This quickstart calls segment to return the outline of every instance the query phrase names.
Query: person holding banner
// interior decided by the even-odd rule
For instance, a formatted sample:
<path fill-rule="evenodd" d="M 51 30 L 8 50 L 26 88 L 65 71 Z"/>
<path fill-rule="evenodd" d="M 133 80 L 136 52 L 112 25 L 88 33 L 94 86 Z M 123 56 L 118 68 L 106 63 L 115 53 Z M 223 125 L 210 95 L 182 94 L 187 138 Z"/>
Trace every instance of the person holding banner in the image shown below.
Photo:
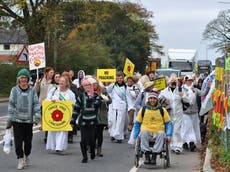
<path fill-rule="evenodd" d="M 50 89 L 50 90 L 48 93 L 46 100 L 50 100 L 54 102 L 58 100 L 64 101 L 67 100 L 71 100 L 74 108 L 74 106 L 76 101 L 74 93 L 69 89 L 70 84 L 69 79 L 67 76 L 61 76 L 59 80 L 59 84 L 58 87 Z M 59 153 L 60 152 L 62 152 L 67 149 L 68 143 L 68 132 L 66 131 L 48 131 L 48 133 L 46 147 L 47 150 L 54 150 Z M 43 115 L 45 115 L 44 113 Z"/>
<path fill-rule="evenodd" d="M 131 96 L 128 89 L 125 87 L 127 87 L 125 83 L 124 82 L 124 76 L 122 72 L 117 72 L 116 82 L 106 87 L 106 89 L 108 93 L 111 97 L 112 98 L 112 102 L 109 107 L 109 111 L 108 124 L 109 124 L 111 141 L 115 141 L 115 139 L 117 143 L 121 143 L 124 138 L 125 123 L 127 120 L 127 114 L 130 110 L 134 111 L 133 102 L 132 104 Z"/>
<path fill-rule="evenodd" d="M 76 113 L 73 113 L 72 119 L 71 120 L 71 124 L 78 123 L 80 127 L 81 135 L 81 140 L 80 144 L 81 150 L 83 156 L 82 163 L 86 163 L 88 162 L 87 149 L 88 145 L 90 149 L 91 156 L 90 156 L 92 160 L 95 159 L 95 134 L 98 117 L 99 110 L 101 103 L 101 98 L 97 93 L 93 91 L 93 86 L 89 79 L 85 79 L 82 83 L 84 90 L 79 96 L 76 103 Z"/>
<path fill-rule="evenodd" d="M 29 165 L 29 156 L 31 153 L 32 144 L 33 130 L 33 124 L 37 124 L 40 120 L 40 105 L 38 99 L 37 94 L 34 88 L 29 85 L 30 73 L 27 69 L 21 69 L 17 75 L 17 85 L 13 87 L 10 94 L 9 101 L 8 110 L 9 118 L 7 122 L 7 130 L 13 126 L 14 140 L 15 146 L 15 150 L 18 160 L 17 170 L 20 170 Z"/>
<path fill-rule="evenodd" d="M 44 73 L 42 78 L 41 79 L 37 78 L 34 86 L 37 92 L 39 99 L 40 104 L 42 105 L 42 101 L 45 100 L 46 96 L 47 97 L 48 90 L 49 91 L 53 86 L 52 82 L 54 74 L 54 69 L 51 67 L 47 67 L 44 69 Z M 45 132 L 44 141 L 45 144 L 47 140 L 47 132 Z M 42 113 L 42 110 L 41 111 Z M 42 122 L 41 123 L 42 125 Z"/>

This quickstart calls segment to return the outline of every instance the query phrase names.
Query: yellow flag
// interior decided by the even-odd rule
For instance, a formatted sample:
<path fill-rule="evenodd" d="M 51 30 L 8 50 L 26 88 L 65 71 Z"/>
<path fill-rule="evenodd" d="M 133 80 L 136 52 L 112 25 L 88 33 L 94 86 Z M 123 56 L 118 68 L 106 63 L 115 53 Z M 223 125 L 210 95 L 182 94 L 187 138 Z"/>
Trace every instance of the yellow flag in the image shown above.
<path fill-rule="evenodd" d="M 123 73 L 127 76 L 132 76 L 134 72 L 135 65 L 127 58 L 126 57 L 125 65 L 123 71 Z"/>
<path fill-rule="evenodd" d="M 47 100 L 42 102 L 42 130 L 45 131 L 71 131 L 72 129 L 70 122 L 72 115 L 72 101 L 68 100 L 62 100 L 53 102 Z"/>

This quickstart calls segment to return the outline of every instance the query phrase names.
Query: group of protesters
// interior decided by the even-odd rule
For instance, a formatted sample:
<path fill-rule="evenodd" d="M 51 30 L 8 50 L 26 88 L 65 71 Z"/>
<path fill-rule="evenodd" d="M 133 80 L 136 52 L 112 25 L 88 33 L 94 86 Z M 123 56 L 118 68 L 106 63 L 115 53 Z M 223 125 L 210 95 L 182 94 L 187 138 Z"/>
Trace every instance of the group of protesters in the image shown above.
<path fill-rule="evenodd" d="M 46 145 L 46 149 L 59 153 L 63 153 L 67 148 L 69 143 L 73 143 L 73 136 L 79 128 L 81 137 L 80 146 L 83 157 L 81 163 L 88 163 L 88 152 L 90 152 L 90 158 L 93 160 L 95 156 L 102 157 L 103 132 L 105 128 L 108 128 L 109 135 L 112 142 L 121 143 L 128 137 L 128 143 L 134 145 L 136 142 L 135 126 L 137 119 L 138 112 L 148 103 L 151 98 L 155 98 L 158 104 L 163 107 L 168 116 L 166 121 L 171 121 L 173 127 L 170 146 L 172 151 L 179 155 L 184 149 L 188 149 L 193 152 L 196 148 L 196 144 L 201 143 L 199 110 L 201 105 L 200 97 L 208 94 L 211 83 L 208 82 L 206 90 L 200 91 L 200 83 L 204 78 L 194 75 L 189 75 L 179 79 L 174 73 L 166 79 L 167 87 L 162 90 L 157 90 L 154 86 L 154 80 L 158 77 L 155 71 L 151 71 L 142 76 L 139 73 L 132 76 L 124 76 L 123 72 L 117 72 L 116 83 L 102 83 L 97 80 L 96 76 L 88 75 L 82 70 L 78 71 L 76 79 L 72 70 L 61 73 L 55 72 L 54 68 L 50 67 L 46 67 L 42 77 L 31 83 L 30 72 L 26 69 L 21 69 L 17 75 L 17 85 L 12 88 L 9 100 L 9 119 L 7 123 L 7 130 L 13 126 L 15 149 L 18 160 L 17 169 L 22 169 L 29 165 L 29 156 L 31 152 L 32 142 L 32 128 L 34 124 L 42 123 L 41 117 L 42 113 L 42 102 L 45 100 L 53 101 L 62 100 L 69 100 L 72 102 L 73 112 L 70 122 L 72 129 L 71 131 L 49 131 L 44 133 L 44 142 Z"/>

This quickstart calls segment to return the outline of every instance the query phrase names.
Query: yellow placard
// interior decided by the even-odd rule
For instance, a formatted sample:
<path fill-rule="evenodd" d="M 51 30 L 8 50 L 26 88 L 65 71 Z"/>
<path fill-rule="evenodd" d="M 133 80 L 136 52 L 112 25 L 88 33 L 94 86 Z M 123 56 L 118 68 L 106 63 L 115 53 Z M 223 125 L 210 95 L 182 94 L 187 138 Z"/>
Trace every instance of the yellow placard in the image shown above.
<path fill-rule="evenodd" d="M 97 79 L 101 82 L 115 82 L 116 80 L 116 69 L 97 69 Z"/>
<path fill-rule="evenodd" d="M 216 67 L 215 71 L 216 69 L 216 77 L 215 75 L 216 80 L 221 81 L 222 81 L 223 76 L 224 72 L 224 68 L 218 67 Z"/>
<path fill-rule="evenodd" d="M 132 76 L 134 72 L 135 65 L 127 58 L 126 57 L 125 65 L 123 71 L 123 73 L 127 76 Z"/>
<path fill-rule="evenodd" d="M 42 102 L 42 130 L 45 131 L 71 131 L 72 129 L 70 122 L 72 115 L 72 101 L 68 100 L 62 100 L 53 102 L 48 100 Z"/>
<path fill-rule="evenodd" d="M 159 91 L 165 89 L 167 86 L 166 82 L 166 78 L 164 77 L 161 77 L 157 78 L 153 80 L 154 84 L 154 88 L 155 88 Z"/>

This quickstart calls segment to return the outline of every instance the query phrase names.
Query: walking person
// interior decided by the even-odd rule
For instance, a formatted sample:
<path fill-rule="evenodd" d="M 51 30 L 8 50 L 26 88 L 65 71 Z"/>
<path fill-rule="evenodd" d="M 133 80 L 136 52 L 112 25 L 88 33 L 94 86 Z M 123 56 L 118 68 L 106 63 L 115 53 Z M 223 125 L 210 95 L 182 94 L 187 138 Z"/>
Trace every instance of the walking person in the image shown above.
<path fill-rule="evenodd" d="M 47 96 L 46 100 L 50 100 L 55 102 L 55 101 L 59 100 L 63 101 L 67 100 L 71 100 L 74 108 L 74 106 L 76 101 L 74 93 L 69 89 L 69 84 L 70 86 L 69 79 L 67 76 L 61 76 L 59 80 L 59 84 L 57 88 L 54 88 L 50 90 Z M 48 133 L 46 147 L 47 150 L 54 150 L 59 153 L 60 152 L 62 152 L 67 149 L 68 145 L 68 132 L 66 131 L 48 131 Z"/>
<path fill-rule="evenodd" d="M 97 93 L 93 91 L 93 87 L 92 84 L 89 79 L 85 79 L 82 83 L 84 90 L 79 96 L 76 103 L 76 113 L 73 114 L 73 118 L 71 120 L 71 124 L 74 124 L 76 120 L 77 120 L 80 127 L 81 134 L 81 138 L 80 145 L 83 158 L 81 162 L 83 163 L 87 163 L 88 162 L 87 149 L 88 145 L 90 149 L 91 156 L 90 156 L 92 160 L 95 159 L 95 134 L 97 122 L 97 119 L 101 102 L 101 98 L 100 97 Z M 78 121 L 77 119 L 78 116 Z"/>
<path fill-rule="evenodd" d="M 122 72 L 117 72 L 116 82 L 106 87 L 106 89 L 108 93 L 111 97 L 112 98 L 112 102 L 109 107 L 109 115 L 108 119 L 111 141 L 115 141 L 115 139 L 117 143 L 121 143 L 124 138 L 125 132 L 124 133 L 125 127 L 125 123 L 127 119 L 127 115 L 129 110 L 134 110 L 134 109 L 129 91 L 126 87 L 127 87 L 125 83 L 124 82 L 124 76 Z"/>
<path fill-rule="evenodd" d="M 97 156 L 101 157 L 103 156 L 102 152 L 103 136 L 104 129 L 107 125 L 108 124 L 108 120 L 107 115 L 108 117 L 108 109 L 109 105 L 112 101 L 112 100 L 108 94 L 103 84 L 98 82 L 97 80 L 93 78 L 89 78 L 91 82 L 93 85 L 94 92 L 96 92 L 101 98 L 101 105 L 99 109 L 98 118 L 98 122 L 96 126 L 95 137 L 95 143 L 97 151 Z"/>
<path fill-rule="evenodd" d="M 70 90 L 74 93 L 75 97 L 76 101 L 79 94 L 80 91 L 75 84 L 73 84 L 71 78 L 73 77 L 69 74 L 71 73 L 69 72 L 64 71 L 62 74 L 62 76 L 67 76 L 65 77 L 69 78 L 69 84 L 70 84 L 69 86 Z M 72 130 L 70 131 L 68 131 L 68 143 L 73 143 L 73 137 L 74 133 L 78 134 L 77 133 L 76 123 L 72 125 Z M 77 112 L 75 111 L 77 110 L 73 110 L 73 113 Z M 76 108 L 75 105 L 74 108 Z"/>
<path fill-rule="evenodd" d="M 13 131 L 15 147 L 15 151 L 18 159 L 17 169 L 20 170 L 29 165 L 29 156 L 31 153 L 32 146 L 33 128 L 33 124 L 37 124 L 40 120 L 40 105 L 38 99 L 37 94 L 35 89 L 29 85 L 30 73 L 27 69 L 21 69 L 17 75 L 17 85 L 12 88 L 9 99 L 8 111 L 9 117 L 7 124 L 7 130 L 13 126 Z"/>
<path fill-rule="evenodd" d="M 208 94 L 211 84 L 210 80 L 207 85 L 207 89 L 203 91 L 202 91 L 198 89 L 193 86 L 193 77 L 191 76 L 185 76 L 185 83 L 182 87 L 185 91 L 187 94 L 190 101 L 189 104 L 190 104 L 188 108 L 183 112 L 183 118 L 181 130 L 181 135 L 184 141 L 183 148 L 186 149 L 190 149 L 191 153 L 192 152 L 195 150 L 196 146 L 197 143 L 201 143 L 200 126 L 200 122 L 198 112 L 199 108 L 198 107 L 197 100 L 197 96 L 204 96 Z"/>
<path fill-rule="evenodd" d="M 42 105 L 42 101 L 46 99 L 48 91 L 53 87 L 52 80 L 53 82 L 54 70 L 52 67 L 46 67 L 44 70 L 43 77 L 40 79 L 37 78 L 34 86 L 37 92 L 39 99 L 39 103 Z M 45 132 L 45 135 L 43 141 L 44 139 L 44 143 L 46 143 L 47 139 L 47 132 Z M 41 113 L 42 111 L 42 107 L 41 108 Z M 41 123 L 42 125 L 42 120 Z"/>
<path fill-rule="evenodd" d="M 189 103 L 189 99 L 185 92 L 178 87 L 178 79 L 176 75 L 177 74 L 172 73 L 168 81 L 168 87 L 167 87 L 163 90 L 160 93 L 160 98 L 163 97 L 167 100 L 171 108 L 170 107 L 169 113 L 171 120 L 173 124 L 173 132 L 172 141 L 170 146 L 172 151 L 176 153 L 176 154 L 180 154 L 183 150 L 183 140 L 181 134 L 181 128 L 183 116 L 183 110 L 182 101 L 185 102 Z"/>

